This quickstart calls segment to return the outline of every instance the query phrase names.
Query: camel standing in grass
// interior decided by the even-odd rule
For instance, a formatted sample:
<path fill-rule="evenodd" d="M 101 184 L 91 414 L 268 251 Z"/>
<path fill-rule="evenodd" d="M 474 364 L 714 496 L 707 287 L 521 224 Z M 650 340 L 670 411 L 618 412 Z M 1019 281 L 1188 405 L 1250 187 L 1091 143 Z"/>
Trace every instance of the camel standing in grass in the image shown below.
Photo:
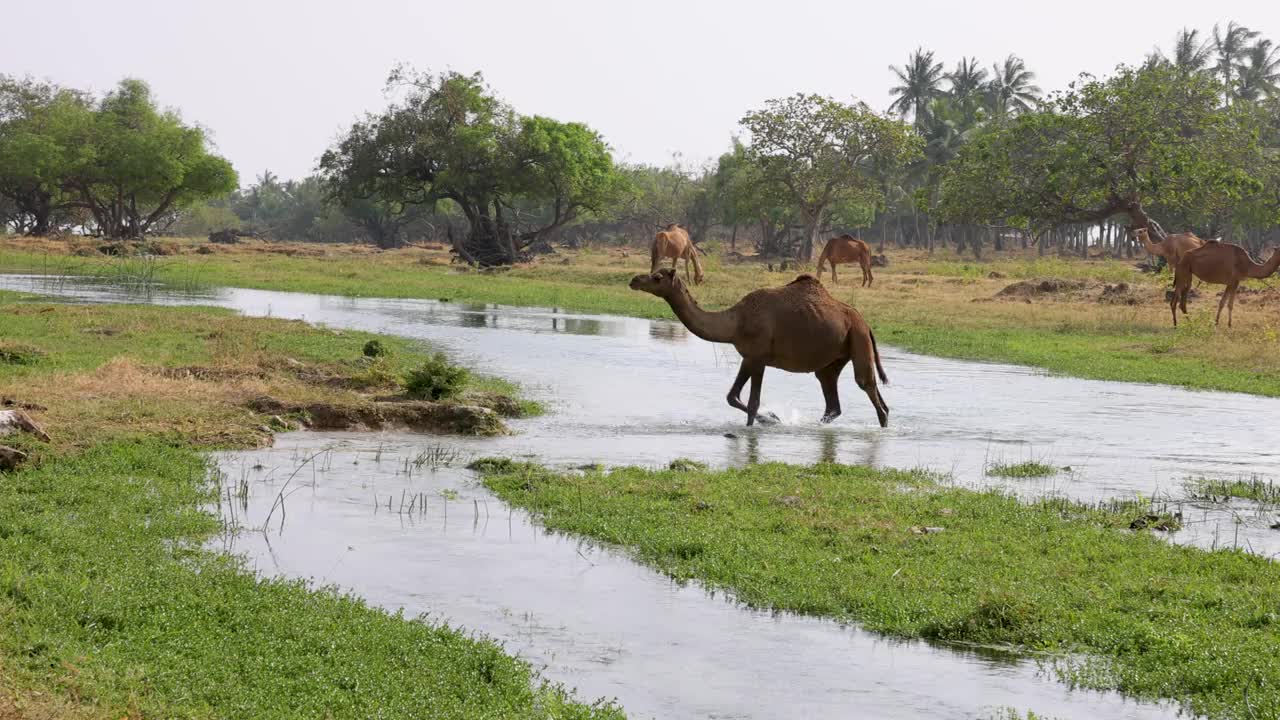
<path fill-rule="evenodd" d="M 862 274 L 862 286 L 866 287 L 871 285 L 874 279 L 871 269 L 871 253 L 868 243 L 847 234 L 828 240 L 818 260 L 817 267 L 817 276 L 821 278 L 824 262 L 830 265 L 833 285 L 837 283 L 836 265 L 843 263 L 857 263 L 861 266 Z"/>
<path fill-rule="evenodd" d="M 1247 278 L 1264 279 L 1275 273 L 1280 266 L 1280 249 L 1274 249 L 1265 264 L 1255 263 L 1244 248 L 1237 245 L 1218 242 L 1210 242 L 1184 255 L 1176 268 L 1173 294 L 1170 303 L 1174 326 L 1177 327 L 1177 311 L 1179 307 L 1186 315 L 1186 303 L 1193 276 L 1207 283 L 1225 285 L 1215 319 L 1215 324 L 1219 323 L 1222 310 L 1225 305 L 1228 311 L 1228 326 L 1231 327 L 1234 302 L 1240 281 Z"/>
<path fill-rule="evenodd" d="M 674 270 L 679 259 L 683 258 L 685 262 L 686 281 L 689 281 L 689 265 L 691 260 L 695 273 L 693 281 L 697 285 L 705 280 L 697 255 L 697 250 L 693 244 L 686 229 L 678 224 L 672 223 L 656 234 L 651 251 L 651 273 L 655 273 L 658 269 L 660 262 L 666 258 L 672 258 L 672 269 Z"/>
<path fill-rule="evenodd" d="M 1203 246 L 1206 242 L 1192 233 L 1184 233 L 1167 235 L 1161 243 L 1154 243 L 1150 240 L 1149 231 L 1145 228 L 1139 228 L 1133 231 L 1135 236 L 1150 255 L 1164 257 L 1172 270 L 1177 268 L 1183 256 L 1190 252 Z M 1219 238 L 1208 242 L 1219 242 Z"/>
<path fill-rule="evenodd" d="M 841 414 L 837 381 L 845 365 L 852 361 L 857 385 L 866 393 L 876 411 L 880 427 L 887 426 L 888 408 L 878 389 L 875 376 L 888 383 L 871 329 L 856 310 L 834 298 L 815 277 L 803 274 L 784 287 L 754 290 L 726 311 L 710 312 L 700 308 L 673 269 L 663 269 L 648 275 L 636 275 L 630 282 L 631 289 L 647 292 L 666 301 L 683 324 L 695 335 L 710 342 L 732 343 L 743 359 L 737 377 L 727 396 L 729 405 L 746 413 L 748 426 L 754 424 L 759 408 L 764 369 L 769 366 L 796 373 L 815 373 L 820 383 L 827 407 L 821 421 L 830 422 Z M 744 406 L 739 395 L 748 380 L 752 381 L 748 403 Z"/>

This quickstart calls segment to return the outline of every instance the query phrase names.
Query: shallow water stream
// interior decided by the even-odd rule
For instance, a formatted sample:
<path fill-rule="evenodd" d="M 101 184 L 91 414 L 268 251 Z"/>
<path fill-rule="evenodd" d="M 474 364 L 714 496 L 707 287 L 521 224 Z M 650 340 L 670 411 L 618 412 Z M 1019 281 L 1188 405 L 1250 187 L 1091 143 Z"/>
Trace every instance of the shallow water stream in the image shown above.
<path fill-rule="evenodd" d="M 268 315 L 429 340 L 475 368 L 519 381 L 551 407 L 546 417 L 512 423 L 518 434 L 494 439 L 439 439 L 400 434 L 286 435 L 275 450 L 222 456 L 230 485 L 243 481 L 248 496 L 224 507 L 256 527 L 301 459 L 332 442 L 343 446 L 302 468 L 291 485 L 283 531 L 241 534 L 235 544 L 265 571 L 338 583 L 381 605 L 424 611 L 496 637 L 587 697 L 616 696 L 634 717 L 971 717 L 1004 704 L 1061 717 L 1158 717 L 1172 712 L 1103 694 L 1076 692 L 1037 674 L 1033 664 L 883 640 L 827 622 L 748 612 L 693 588 L 679 588 L 616 554 L 543 533 L 521 513 L 509 511 L 457 469 L 405 471 L 404 462 L 432 447 L 459 458 L 483 455 L 530 456 L 551 464 L 658 465 L 683 456 L 722 466 L 764 461 L 811 463 L 821 460 L 940 470 L 966 485 L 997 485 L 1025 495 L 1056 493 L 1086 500 L 1158 495 L 1182 497 L 1185 477 L 1202 475 L 1280 477 L 1280 451 L 1272 451 L 1263 429 L 1280 426 L 1280 400 L 1146 385 L 1076 380 L 1015 366 L 943 360 L 880 347 L 891 383 L 883 392 L 892 412 L 888 430 L 878 429 L 871 406 L 847 373 L 841 385 L 844 416 L 828 427 L 816 422 L 824 406 L 816 379 L 770 370 L 764 378 L 763 405 L 783 418 L 784 425 L 749 429 L 723 399 L 738 366 L 734 350 L 695 339 L 676 323 L 526 309 L 414 300 L 359 299 L 236 289 L 193 295 L 152 292 L 143 297 L 109 284 L 0 275 L 0 287 L 81 301 L 219 305 L 253 315 Z M 1243 504 L 1230 508 L 1183 505 L 1186 528 L 1173 539 L 1207 547 L 1235 545 L 1270 556 L 1280 551 L 1280 532 L 1268 529 L 1276 515 Z M 990 463 L 1036 460 L 1071 468 L 1046 481 L 1005 481 L 985 476 Z M 400 513 L 400 493 L 428 497 L 427 512 Z"/>

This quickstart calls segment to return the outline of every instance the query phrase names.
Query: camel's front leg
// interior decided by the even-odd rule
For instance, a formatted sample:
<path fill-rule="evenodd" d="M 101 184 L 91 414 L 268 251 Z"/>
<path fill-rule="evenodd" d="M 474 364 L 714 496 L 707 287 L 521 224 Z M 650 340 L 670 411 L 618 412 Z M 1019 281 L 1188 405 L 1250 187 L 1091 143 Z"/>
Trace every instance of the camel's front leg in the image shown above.
<path fill-rule="evenodd" d="M 1228 301 L 1231 291 L 1230 285 L 1223 292 L 1215 318 L 1215 325 L 1220 324 L 1220 317 L 1222 312 Z"/>
<path fill-rule="evenodd" d="M 686 255 L 685 260 L 685 264 L 686 284 L 689 284 L 691 282 L 690 278 L 690 274 L 689 270 L 690 262 L 689 258 Z"/>
<path fill-rule="evenodd" d="M 738 374 L 728 394 L 727 399 L 729 405 L 746 413 L 751 414 L 747 407 L 740 401 L 740 394 L 742 389 L 751 376 L 751 369 L 748 365 L 747 361 L 744 359 L 740 366 Z"/>
<path fill-rule="evenodd" d="M 762 380 L 765 368 L 762 363 L 758 366 L 753 368 L 751 372 L 751 388 L 747 408 L 747 412 L 748 416 L 747 425 L 752 426 L 755 422 L 760 404 Z"/>
<path fill-rule="evenodd" d="M 1228 306 L 1228 327 L 1232 328 L 1234 302 L 1238 288 L 1238 283 L 1228 288 L 1229 295 Z"/>

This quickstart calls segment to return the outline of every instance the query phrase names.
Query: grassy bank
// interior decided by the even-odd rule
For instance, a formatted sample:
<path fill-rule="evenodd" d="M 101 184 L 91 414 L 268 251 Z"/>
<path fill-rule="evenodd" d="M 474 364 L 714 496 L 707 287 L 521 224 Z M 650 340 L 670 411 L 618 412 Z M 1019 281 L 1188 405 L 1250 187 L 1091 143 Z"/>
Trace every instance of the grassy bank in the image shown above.
<path fill-rule="evenodd" d="M 493 643 L 435 623 L 388 613 L 331 589 L 317 589 L 299 581 L 259 580 L 235 558 L 203 548 L 204 542 L 225 529 L 207 509 L 215 494 L 200 448 L 257 445 L 271 432 L 264 417 L 243 404 L 257 392 L 307 402 L 359 403 L 370 394 L 396 392 L 399 374 L 424 360 L 423 349 L 393 338 L 378 338 L 390 352 L 378 361 L 363 360 L 362 348 L 373 335 L 334 332 L 291 321 L 241 318 L 215 309 L 32 304 L 7 293 L 0 300 L 0 395 L 25 405 L 53 438 L 48 444 L 28 438 L 4 438 L 33 454 L 22 470 L 0 474 L 0 718 L 293 718 L 297 717 L 552 718 L 621 717 L 617 709 L 580 704 Z M 463 392 L 493 392 L 493 383 L 480 381 Z"/>
<path fill-rule="evenodd" d="M 563 475 L 506 461 L 491 463 L 485 483 L 507 501 L 538 513 L 547 527 L 626 547 L 640 560 L 678 579 L 698 579 L 710 587 L 725 589 L 751 605 L 856 621 L 876 632 L 942 642 L 1005 646 L 1053 654 L 1067 679 L 1089 687 L 1114 688 L 1135 697 L 1173 699 L 1211 717 L 1280 718 L 1280 568 L 1264 559 L 1239 552 L 1209 552 L 1171 545 L 1151 533 L 1127 530 L 1150 509 L 1131 505 L 1092 508 L 1056 501 L 1025 505 L 1001 494 L 946 487 L 925 474 L 828 465 L 803 468 L 776 464 L 718 472 L 622 470 Z"/>
<path fill-rule="evenodd" d="M 1212 328 L 1217 286 L 1203 286 L 1204 297 L 1192 303 L 1193 318 L 1174 331 L 1163 296 L 1169 278 L 1143 275 L 1127 262 L 1012 256 L 978 262 L 890 249 L 891 267 L 878 269 L 873 289 L 856 288 L 847 267 L 833 293 L 857 306 L 872 323 L 880 340 L 909 350 L 944 357 L 1017 363 L 1083 378 L 1160 383 L 1195 388 L 1280 396 L 1280 294 L 1260 284 L 1241 297 L 1234 329 Z M 77 246 L 60 242 L 11 240 L 0 248 L 0 272 L 98 273 L 113 278 L 152 277 L 181 285 L 208 284 L 344 295 L 444 299 L 460 302 L 529 305 L 653 318 L 671 318 L 669 307 L 653 297 L 628 290 L 625 283 L 634 273 L 647 270 L 647 253 L 621 250 L 569 252 L 541 257 L 532 263 L 489 274 L 451 265 L 444 251 L 413 248 L 382 253 L 364 247 L 257 243 L 228 247 L 169 241 L 168 254 L 149 262 L 69 255 Z M 751 289 L 785 283 L 804 268 L 770 273 L 763 262 L 730 262 L 720 253 L 705 259 L 709 281 L 694 291 L 705 307 L 727 307 Z M 1051 290 L 1039 289 L 1041 279 L 1062 280 Z M 1109 294 L 1106 285 L 1122 282 L 1127 286 Z"/>

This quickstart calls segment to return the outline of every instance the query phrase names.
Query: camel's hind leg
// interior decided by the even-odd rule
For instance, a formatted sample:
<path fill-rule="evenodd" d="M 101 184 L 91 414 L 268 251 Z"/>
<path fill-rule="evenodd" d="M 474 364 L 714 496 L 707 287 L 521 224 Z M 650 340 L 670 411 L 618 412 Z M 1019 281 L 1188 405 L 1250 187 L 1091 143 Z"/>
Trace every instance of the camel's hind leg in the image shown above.
<path fill-rule="evenodd" d="M 691 282 L 689 269 L 690 261 L 687 256 L 683 259 L 685 260 L 685 264 L 686 284 L 689 284 Z"/>
<path fill-rule="evenodd" d="M 848 342 L 854 368 L 856 383 L 867 395 L 876 411 L 880 427 L 887 427 L 888 421 L 889 409 L 878 389 L 875 371 L 875 348 L 869 332 L 859 332 L 855 329 L 850 334 Z"/>
<path fill-rule="evenodd" d="M 819 370 L 815 373 L 820 383 L 824 396 L 826 408 L 821 423 L 829 423 L 841 415 L 841 410 L 838 392 L 838 379 L 844 367 L 848 361 L 842 358 Z"/>

